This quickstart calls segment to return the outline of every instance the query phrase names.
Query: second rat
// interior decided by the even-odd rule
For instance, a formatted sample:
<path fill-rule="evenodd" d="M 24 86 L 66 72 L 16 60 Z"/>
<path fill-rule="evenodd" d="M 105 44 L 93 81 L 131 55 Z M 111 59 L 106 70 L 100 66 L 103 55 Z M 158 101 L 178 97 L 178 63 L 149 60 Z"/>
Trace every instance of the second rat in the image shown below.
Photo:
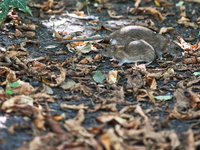
<path fill-rule="evenodd" d="M 119 61 L 119 65 L 125 64 L 123 63 L 144 62 L 151 63 L 155 58 L 156 57 L 154 48 L 148 43 L 145 41 L 141 39 L 142 40 L 133 41 L 128 44 L 124 45 L 117 45 L 109 47 L 108 47 L 102 51 L 102 53 L 104 56 L 113 58 Z"/>

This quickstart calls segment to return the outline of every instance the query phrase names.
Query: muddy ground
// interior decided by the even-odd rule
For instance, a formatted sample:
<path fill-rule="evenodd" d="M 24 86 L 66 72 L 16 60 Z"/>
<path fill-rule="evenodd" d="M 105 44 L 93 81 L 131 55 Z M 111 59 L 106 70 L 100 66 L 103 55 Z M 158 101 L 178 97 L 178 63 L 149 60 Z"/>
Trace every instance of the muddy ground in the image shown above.
<path fill-rule="evenodd" d="M 87 15 L 95 16 L 99 18 L 100 22 L 96 24 L 89 24 L 88 20 L 73 18 L 74 17 L 63 16 L 60 14 L 50 15 L 46 14 L 41 19 L 38 8 L 31 7 L 33 15 L 32 17 L 21 12 L 17 10 L 22 21 L 27 23 L 29 19 L 30 21 L 38 26 L 36 30 L 36 36 L 32 40 L 39 40 L 39 45 L 31 46 L 33 45 L 27 45 L 26 47 L 30 53 L 29 57 L 34 58 L 42 56 L 49 56 L 49 61 L 61 63 L 75 54 L 69 52 L 65 45 L 55 44 L 58 47 L 50 49 L 46 49 L 46 43 L 55 41 L 55 37 L 53 37 L 53 22 L 55 25 L 55 31 L 66 31 L 69 33 L 79 31 L 74 34 L 79 35 L 86 35 L 90 36 L 95 34 L 106 35 L 110 34 L 112 32 L 107 30 L 101 30 L 96 32 L 91 28 L 102 25 L 116 31 L 120 26 L 133 25 L 140 23 L 145 23 L 146 19 L 152 19 L 158 29 L 162 27 L 173 27 L 174 31 L 178 32 L 181 37 L 187 38 L 193 35 L 194 37 L 190 43 L 195 44 L 199 36 L 199 28 L 195 30 L 193 27 L 186 27 L 183 25 L 177 24 L 177 20 L 180 19 L 180 8 L 175 6 L 162 8 L 157 6 L 152 2 L 140 5 L 143 7 L 157 7 L 159 10 L 164 9 L 166 13 L 170 13 L 162 23 L 159 23 L 155 18 L 150 16 L 144 20 L 137 20 L 129 19 L 134 16 L 127 13 L 129 8 L 134 6 L 134 2 L 124 0 L 126 1 L 112 1 L 114 8 L 118 13 L 118 15 L 122 15 L 125 17 L 118 19 L 110 18 L 107 12 L 107 8 L 102 8 L 100 13 L 96 9 L 96 8 L 90 5 L 85 6 L 82 10 Z M 12 125 L 18 123 L 25 123 L 32 124 L 32 120 L 28 119 L 20 114 L 12 113 L 6 113 L 1 110 L 0 115 L 0 140 L 0 149 L 5 150 L 12 150 L 21 147 L 23 143 L 31 141 L 35 135 L 33 132 L 32 128 L 16 129 L 14 134 L 9 133 L 8 128 Z M 52 87 L 54 94 L 52 95 L 58 95 L 54 103 L 48 103 L 51 110 L 53 110 L 51 114 L 66 114 L 66 120 L 74 118 L 77 114 L 77 110 L 73 110 L 61 108 L 60 104 L 64 103 L 69 104 L 78 104 L 83 103 L 89 106 L 90 110 L 94 108 L 93 99 L 77 92 L 72 93 L 68 91 L 66 93 L 61 87 Z M 173 98 L 164 102 L 166 103 L 156 107 L 151 100 L 144 102 L 138 102 L 130 93 L 125 95 L 125 100 L 132 102 L 133 105 L 140 104 L 143 110 L 151 109 L 156 111 L 151 111 L 145 114 L 149 117 L 155 118 L 162 122 L 165 117 L 170 114 L 164 110 L 168 107 L 174 108 Z M 180 139 L 181 143 L 184 143 L 187 136 L 185 133 L 192 124 L 200 122 L 198 118 L 190 120 L 171 119 L 166 127 L 159 127 L 159 131 L 174 130 Z M 82 125 L 87 128 L 102 124 L 95 118 L 101 114 L 102 110 L 91 113 L 85 113 L 85 119 Z M 192 15 L 192 11 L 196 11 L 190 19 L 191 22 L 195 21 L 200 14 L 200 3 L 185 2 L 187 16 Z M 165 85 L 163 85 L 163 80 L 157 80 L 157 86 L 163 88 L 175 87 L 174 89 L 168 90 L 163 90 L 165 94 L 172 95 L 176 88 L 176 84 L 181 80 L 171 80 Z M 23 38 L 17 38 L 15 39 L 0 33 L 0 42 L 6 47 L 14 43 L 20 43 L 26 39 Z M 97 64 L 100 71 L 106 74 L 113 69 L 109 58 L 104 58 Z M 76 5 L 76 1 L 69 1 L 69 3 L 63 11 L 62 13 L 74 12 L 70 9 Z M 72 95 L 79 95 L 82 99 L 75 101 L 66 101 L 62 98 Z M 30 79 L 22 79 L 28 82 L 34 87 L 40 86 L 43 82 Z M 53 54 L 60 49 L 68 53 L 65 55 L 55 55 Z M 160 66 L 155 62 L 148 66 L 150 68 L 155 68 Z M 122 76 L 118 83 L 123 85 L 126 77 Z M 120 110 L 127 105 L 118 104 L 116 109 Z M 40 131 L 40 134 L 44 134 L 52 130 L 48 126 L 46 131 Z M 174 32 L 168 32 L 168 35 L 172 36 L 175 41 L 176 36 Z M 167 0 L 175 5 L 180 1 L 177 0 Z M 179 73 L 183 75 L 193 73 L 189 71 L 184 71 Z M 85 56 L 95 56 L 97 52 L 91 52 Z M 112 123 L 107 124 L 107 128 L 114 127 Z M 10 33 L 15 31 L 11 28 L 8 28 Z M 126 70 L 131 67 L 124 65 Z M 198 127 L 193 130 L 198 132 L 199 128 Z M 45 102 L 41 104 L 45 109 Z M 4 33 L 8 31 L 1 31 L 1 33 Z M 172 60 L 172 56 L 167 59 Z M 95 89 L 94 84 L 91 88 Z M 66 81 L 70 78 L 71 77 L 67 77 Z M 4 121 L 5 117 L 8 120 Z M 181 60 L 178 58 L 177 62 Z"/>

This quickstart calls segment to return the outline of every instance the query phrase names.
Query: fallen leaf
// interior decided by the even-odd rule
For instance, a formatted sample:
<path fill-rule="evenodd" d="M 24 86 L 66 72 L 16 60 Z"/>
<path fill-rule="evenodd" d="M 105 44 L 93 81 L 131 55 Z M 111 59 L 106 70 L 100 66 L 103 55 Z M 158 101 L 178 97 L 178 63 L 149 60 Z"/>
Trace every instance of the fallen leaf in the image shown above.
<path fill-rule="evenodd" d="M 68 109 L 73 109 L 71 110 L 75 109 L 74 110 L 86 109 L 87 111 L 88 107 L 89 106 L 84 106 L 84 104 L 74 105 L 61 104 L 60 106 L 63 108 Z"/>
<path fill-rule="evenodd" d="M 96 81 L 98 83 L 103 83 L 101 84 L 105 83 L 103 81 L 105 78 L 103 74 L 102 75 L 101 71 L 97 70 L 94 75 L 93 77 L 94 81 Z"/>
<path fill-rule="evenodd" d="M 62 89 L 67 90 L 71 89 L 71 87 L 72 87 L 77 83 L 75 81 L 70 79 L 71 80 L 66 81 L 68 82 L 63 82 L 60 86 Z"/>

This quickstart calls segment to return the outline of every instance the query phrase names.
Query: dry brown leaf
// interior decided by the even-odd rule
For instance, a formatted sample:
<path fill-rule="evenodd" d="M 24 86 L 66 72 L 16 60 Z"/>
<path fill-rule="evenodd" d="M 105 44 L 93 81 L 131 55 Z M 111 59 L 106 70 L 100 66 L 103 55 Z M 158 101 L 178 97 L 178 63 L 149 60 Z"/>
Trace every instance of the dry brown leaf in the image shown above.
<path fill-rule="evenodd" d="M 99 121 L 105 124 L 106 123 L 113 121 L 125 127 L 127 127 L 128 123 L 127 120 L 126 120 L 120 116 L 120 115 L 116 113 L 117 114 L 112 113 L 108 113 L 102 116 L 98 116 L 97 119 Z"/>
<path fill-rule="evenodd" d="M 107 130 L 105 134 L 104 132 L 104 134 L 100 136 L 100 140 L 103 145 L 104 146 L 106 150 L 113 150 L 111 149 L 118 150 L 123 150 L 122 143 L 123 143 L 123 139 L 119 137 L 115 134 L 114 129 L 111 128 Z"/>
<path fill-rule="evenodd" d="M 117 11 L 113 10 L 107 10 L 108 13 L 111 18 L 119 19 L 124 17 L 122 16 L 124 15 L 116 16 L 117 15 Z"/>
<path fill-rule="evenodd" d="M 121 109 L 119 113 L 123 113 L 133 111 L 136 113 L 140 114 L 140 116 L 142 116 L 146 122 L 147 120 L 148 122 L 148 118 L 143 111 L 141 107 L 142 106 L 136 105 L 132 105 L 134 106 L 127 106 L 122 109 Z"/>
<path fill-rule="evenodd" d="M 20 150 L 28 150 L 33 149 L 34 146 L 34 149 L 40 150 L 45 148 L 46 149 L 54 149 L 61 150 L 65 148 L 66 144 L 65 144 L 66 142 L 71 143 L 74 139 L 73 137 L 68 135 L 69 134 L 58 134 L 50 132 L 49 133 L 35 136 L 30 142 L 24 143 L 25 144 L 21 147 L 17 149 Z M 79 145 L 80 144 L 76 143 L 77 145 L 75 146 L 79 147 Z M 81 146 L 85 148 L 87 147 L 83 146 Z M 62 143 L 63 144 L 58 144 L 58 143 Z M 82 149 L 77 149 L 80 150 L 84 150 Z"/>
<path fill-rule="evenodd" d="M 31 30 L 35 31 L 36 29 L 36 25 L 30 24 L 26 24 L 28 25 L 16 25 L 16 28 L 22 31 L 25 30 Z"/>
<path fill-rule="evenodd" d="M 82 59 L 79 63 L 82 64 L 87 64 L 88 62 L 87 58 Z"/>
<path fill-rule="evenodd" d="M 76 11 L 75 14 L 80 16 L 84 16 L 84 11 Z"/>
<path fill-rule="evenodd" d="M 186 9 L 184 5 L 180 6 L 180 12 L 181 12 L 180 16 L 186 18 Z"/>
<path fill-rule="evenodd" d="M 193 109 L 195 108 L 199 108 L 200 106 L 200 100 L 198 96 L 193 92 L 189 90 L 186 91 L 190 94 L 190 103 Z"/>
<path fill-rule="evenodd" d="M 190 128 L 187 132 L 188 136 L 187 138 L 187 142 L 186 149 L 191 150 L 195 150 L 196 149 L 195 142 L 194 134 L 192 130 Z"/>
<path fill-rule="evenodd" d="M 184 93 L 185 93 L 185 90 L 180 88 L 179 88 L 175 90 L 173 94 L 174 95 L 174 99 L 175 105 L 174 107 L 176 107 L 178 112 L 183 114 L 187 112 L 191 106 L 190 107 L 190 102 L 188 97 L 186 97 Z"/>
<path fill-rule="evenodd" d="M 74 91 L 80 91 L 80 93 L 82 93 L 84 95 L 89 96 L 94 95 L 92 93 L 93 89 L 86 86 L 80 83 L 78 83 L 74 85 L 70 90 L 73 94 Z"/>
<path fill-rule="evenodd" d="M 102 58 L 102 54 L 97 54 L 94 58 L 94 60 L 98 60 Z"/>
<path fill-rule="evenodd" d="M 112 70 L 110 72 L 109 70 L 108 77 L 108 83 L 111 84 L 116 84 L 118 81 L 119 80 L 118 71 Z"/>
<path fill-rule="evenodd" d="M 99 20 L 97 19 L 95 20 L 93 20 L 89 21 L 89 24 L 94 24 L 99 23 Z"/>
<path fill-rule="evenodd" d="M 167 32 L 171 30 L 175 30 L 174 29 L 173 27 L 162 27 L 159 32 L 159 34 L 162 34 Z"/>
<path fill-rule="evenodd" d="M 33 99 L 31 97 L 23 95 L 18 95 L 20 96 L 16 96 L 12 97 L 4 102 L 3 103 L 1 107 L 1 110 L 3 110 L 7 112 L 11 112 L 15 109 L 14 106 L 17 105 L 23 105 L 21 106 L 26 105 L 33 106 Z"/>
<path fill-rule="evenodd" d="M 99 103 L 97 104 L 92 108 L 94 109 L 89 109 L 87 112 L 89 113 L 98 111 L 101 107 L 101 104 Z"/>
<path fill-rule="evenodd" d="M 84 106 L 83 102 L 82 104 L 77 105 L 73 105 L 61 104 L 60 106 L 63 108 L 67 109 L 71 109 L 74 110 L 72 109 L 77 110 L 83 109 L 86 110 L 88 109 L 88 106 Z"/>
<path fill-rule="evenodd" d="M 113 112 L 117 112 L 118 111 L 116 107 L 118 105 L 115 103 L 111 103 L 109 104 L 103 105 L 98 109 L 103 109 L 112 111 Z"/>
<path fill-rule="evenodd" d="M 30 39 L 35 37 L 35 32 L 34 32 L 28 31 L 30 32 L 25 32 L 23 33 L 23 37 L 25 37 L 30 38 Z"/>
<path fill-rule="evenodd" d="M 57 32 L 56 31 L 53 27 L 53 30 L 56 40 L 59 41 L 71 40 L 72 38 L 72 36 L 71 35 L 67 35 L 63 37 Z"/>
<path fill-rule="evenodd" d="M 21 31 L 17 29 L 16 28 L 15 35 L 17 37 L 23 37 L 23 35 Z"/>
<path fill-rule="evenodd" d="M 138 8 L 142 0 L 136 0 L 135 4 L 134 5 L 135 8 Z"/>
<path fill-rule="evenodd" d="M 147 93 L 149 98 L 152 100 L 155 105 L 155 106 L 162 105 L 164 104 L 164 100 L 158 101 L 155 100 L 153 94 L 155 92 L 151 91 L 153 90 L 147 89 Z"/>
<path fill-rule="evenodd" d="M 0 101 L 4 101 L 6 97 L 6 94 L 3 88 L 1 86 L 0 89 Z"/>
<path fill-rule="evenodd" d="M 156 78 L 149 78 L 149 77 L 145 75 L 146 81 L 148 85 L 150 88 L 151 89 L 157 89 L 157 83 L 155 79 Z"/>
<path fill-rule="evenodd" d="M 127 89 L 140 88 L 144 85 L 144 82 L 141 75 L 138 71 L 134 71 L 132 74 L 127 76 L 127 88 L 126 86 Z"/>
<path fill-rule="evenodd" d="M 96 31 L 103 30 L 107 30 L 112 32 L 112 30 L 110 28 L 106 27 L 103 25 L 102 26 L 94 27 L 91 28 Z"/>
<path fill-rule="evenodd" d="M 145 64 L 141 64 L 139 65 L 134 65 L 136 66 L 131 68 L 134 70 L 138 70 L 141 74 L 145 75 L 149 74 L 149 73 L 146 68 L 146 65 Z"/>
<path fill-rule="evenodd" d="M 30 95 L 29 96 L 38 101 L 43 102 L 50 102 L 54 103 L 55 101 L 51 96 L 45 93 L 38 93 Z"/>
<path fill-rule="evenodd" d="M 57 41 L 62 41 L 63 37 L 57 32 L 56 31 L 54 28 L 53 31 Z"/>
<path fill-rule="evenodd" d="M 155 17 L 155 19 L 161 23 L 162 23 L 164 19 L 163 19 L 162 15 L 159 11 L 154 8 L 150 7 L 141 7 L 137 8 L 131 11 L 130 13 L 133 14 L 137 13 L 147 15 L 151 15 Z"/>
<path fill-rule="evenodd" d="M 14 59 L 16 57 L 20 57 L 27 56 L 28 55 L 28 51 L 24 52 L 20 51 L 9 51 L 7 54 L 7 55 L 9 58 L 13 58 Z"/>
<path fill-rule="evenodd" d="M 87 64 L 89 61 L 89 63 L 93 63 L 93 58 L 91 57 L 86 57 L 79 62 L 81 64 Z"/>
<path fill-rule="evenodd" d="M 70 45 L 73 47 L 81 45 L 85 44 L 84 43 L 84 41 L 81 41 L 77 42 L 70 42 Z M 81 39 L 88 38 L 88 36 L 78 36 L 76 37 L 71 38 L 73 39 Z"/>
<path fill-rule="evenodd" d="M 197 41 L 195 45 L 192 45 L 186 42 L 185 41 L 181 36 L 178 36 L 177 38 L 180 42 L 181 43 L 175 42 L 179 47 L 185 51 L 190 51 L 195 50 L 199 48 L 199 44 L 198 46 L 199 42 L 199 38 Z"/>
<path fill-rule="evenodd" d="M 139 89 L 137 92 L 137 96 L 135 93 L 134 97 L 135 96 L 137 100 L 137 102 L 143 101 L 147 101 L 148 100 L 144 98 L 147 97 L 148 97 L 147 90 L 143 89 Z"/>
<path fill-rule="evenodd" d="M 35 44 L 35 45 L 39 44 L 39 40 L 35 41 L 29 40 L 26 41 L 21 43 L 20 46 L 20 50 L 22 50 L 26 52 L 28 52 L 28 50 L 24 47 L 28 44 Z"/>
<path fill-rule="evenodd" d="M 64 10 L 66 6 L 63 7 L 58 10 L 52 10 L 50 9 L 44 13 L 51 14 L 56 14 L 60 13 Z"/>
<path fill-rule="evenodd" d="M 45 122 L 45 118 L 42 114 L 43 110 L 41 105 L 37 104 L 36 107 L 33 102 L 34 101 L 31 97 L 23 95 L 19 95 L 21 96 L 15 96 L 7 100 L 2 104 L 1 109 L 7 112 L 11 112 L 15 111 L 32 118 L 33 120 L 34 118 L 34 122 L 37 128 L 41 130 L 45 130 L 45 125 L 44 127 Z"/>
<path fill-rule="evenodd" d="M 47 125 L 49 125 L 49 126 L 52 130 L 54 133 L 61 134 L 66 134 L 68 133 L 64 130 L 62 128 L 59 123 L 55 120 L 54 119 L 51 115 L 50 112 L 47 112 L 46 120 L 45 120 Z"/>
<path fill-rule="evenodd" d="M 149 147 L 155 146 L 157 148 L 162 149 L 166 149 L 170 148 L 171 149 L 175 149 L 179 147 L 180 146 L 180 142 L 178 136 L 173 130 L 169 131 L 165 131 L 155 132 L 152 126 L 148 123 L 146 123 L 143 129 L 143 135 L 144 133 L 143 141 L 146 146 Z"/>
<path fill-rule="evenodd" d="M 187 18 L 183 17 L 177 21 L 178 24 L 182 24 L 186 26 L 187 27 L 191 27 L 195 29 L 196 31 L 198 29 L 198 25 L 194 22 L 188 22 L 191 21 Z"/>
<path fill-rule="evenodd" d="M 57 67 L 60 71 L 60 75 L 55 79 L 56 83 L 52 83 L 46 79 L 44 78 L 42 78 L 42 81 L 47 84 L 51 86 L 58 86 L 62 84 L 65 80 L 66 75 L 66 71 L 61 65 L 57 65 L 54 67 Z"/>
<path fill-rule="evenodd" d="M 18 83 L 18 86 L 14 87 L 10 87 L 10 86 L 9 82 L 6 86 L 6 89 L 10 89 L 14 94 L 19 95 L 30 95 L 35 93 L 38 89 L 39 88 L 34 88 L 28 83 L 20 80 L 16 80 L 18 81 L 14 81 Z"/>
<path fill-rule="evenodd" d="M 168 70 L 164 72 L 163 75 L 164 82 L 163 83 L 164 85 L 167 84 L 168 81 L 172 78 L 176 76 L 176 74 L 173 68 L 168 68 L 170 69 L 166 69 Z"/>
<path fill-rule="evenodd" d="M 75 136 L 78 137 L 90 138 L 94 136 L 94 135 L 90 133 L 82 126 L 81 125 L 85 118 L 84 114 L 84 110 L 82 109 L 81 108 L 78 112 L 78 114 L 74 117 L 76 118 L 66 120 L 64 126 L 68 131 L 69 132 Z"/>
<path fill-rule="evenodd" d="M 182 60 L 183 63 L 186 64 L 192 64 L 199 63 L 200 61 L 200 57 L 194 56 L 194 57 L 183 59 Z"/>
<path fill-rule="evenodd" d="M 124 91 L 122 87 L 121 88 L 120 90 L 115 90 L 111 92 L 113 93 L 109 93 L 109 94 L 106 98 L 102 99 L 103 104 L 111 103 L 115 102 L 113 103 L 122 104 L 126 104 L 124 105 L 132 104 L 132 102 L 128 101 L 127 102 L 124 98 Z"/>

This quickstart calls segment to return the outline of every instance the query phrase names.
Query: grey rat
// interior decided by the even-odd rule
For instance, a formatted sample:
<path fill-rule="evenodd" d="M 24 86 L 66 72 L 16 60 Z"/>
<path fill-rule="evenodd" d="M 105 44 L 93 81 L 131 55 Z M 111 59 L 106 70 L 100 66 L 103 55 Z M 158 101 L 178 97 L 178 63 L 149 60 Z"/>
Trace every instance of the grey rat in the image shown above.
<path fill-rule="evenodd" d="M 105 39 L 109 38 L 110 40 L 111 45 L 126 45 L 133 41 L 136 41 L 142 39 L 151 45 L 155 50 L 157 56 L 161 59 L 162 57 L 162 53 L 166 52 L 172 55 L 180 54 L 181 50 L 180 49 L 176 49 L 176 45 L 172 42 L 170 42 L 170 39 L 166 38 L 161 35 L 155 33 L 151 30 L 145 27 L 139 26 L 125 26 L 127 27 L 122 27 L 122 28 L 112 33 L 108 36 L 97 37 L 81 39 L 75 39 L 57 42 L 54 43 L 63 43 L 81 41 L 90 41 L 94 40 Z"/>
<path fill-rule="evenodd" d="M 133 41 L 128 44 L 124 45 L 117 45 L 109 47 L 108 47 L 102 51 L 102 54 L 107 57 L 111 57 L 119 61 L 119 65 L 121 65 L 124 63 L 141 62 L 146 62 L 151 63 L 155 58 L 156 57 L 154 48 L 148 43 L 142 39 L 141 40 Z"/>

